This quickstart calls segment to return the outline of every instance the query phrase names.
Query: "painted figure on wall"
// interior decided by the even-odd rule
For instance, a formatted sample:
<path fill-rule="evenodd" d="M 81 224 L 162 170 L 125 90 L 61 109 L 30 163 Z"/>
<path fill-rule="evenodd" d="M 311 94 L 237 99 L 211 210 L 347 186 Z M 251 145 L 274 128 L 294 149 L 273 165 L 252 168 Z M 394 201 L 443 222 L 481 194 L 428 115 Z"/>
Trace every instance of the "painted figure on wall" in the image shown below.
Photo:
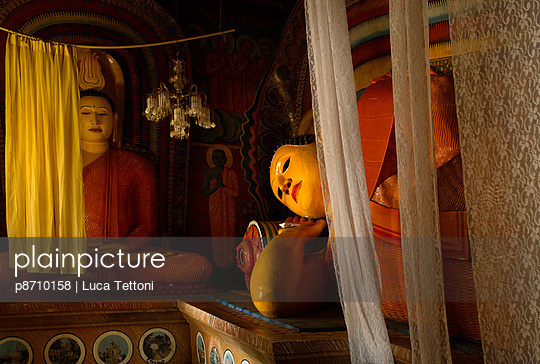
<path fill-rule="evenodd" d="M 233 60 L 230 54 L 233 47 L 233 42 L 232 37 L 221 36 L 216 39 L 216 49 L 207 55 L 206 64 L 206 71 L 208 79 L 209 100 L 214 109 L 221 109 L 229 112 L 233 112 L 233 104 L 232 81 L 234 73 L 234 69 Z"/>
<path fill-rule="evenodd" d="M 266 38 L 262 38 L 259 42 L 258 50 L 259 58 L 256 62 L 257 66 L 258 78 L 259 82 L 261 81 L 269 67 L 270 67 L 275 46 L 273 42 Z"/>
<path fill-rule="evenodd" d="M 209 197 L 209 214 L 211 231 L 212 241 L 213 259 L 217 267 L 226 268 L 235 265 L 236 248 L 234 238 L 236 235 L 236 200 L 239 194 L 238 178 L 236 172 L 230 168 L 232 165 L 232 154 L 229 148 L 221 146 L 209 148 L 207 152 L 207 159 L 208 163 L 211 168 L 205 171 L 203 182 L 203 194 Z"/>
<path fill-rule="evenodd" d="M 243 113 L 250 107 L 254 100 L 259 78 L 257 66 L 256 62 L 253 56 L 255 49 L 255 42 L 251 37 L 243 36 L 237 40 L 237 47 L 238 53 L 233 56 L 234 72 L 233 86 L 234 102 L 234 109 L 236 112 Z"/>

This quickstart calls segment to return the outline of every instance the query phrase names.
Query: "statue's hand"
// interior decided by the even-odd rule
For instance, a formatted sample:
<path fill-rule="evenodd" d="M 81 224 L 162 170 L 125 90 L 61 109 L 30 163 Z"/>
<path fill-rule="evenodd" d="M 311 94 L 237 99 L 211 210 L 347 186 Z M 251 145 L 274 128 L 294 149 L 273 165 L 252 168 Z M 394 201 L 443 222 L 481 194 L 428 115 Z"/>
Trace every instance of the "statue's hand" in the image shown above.
<path fill-rule="evenodd" d="M 115 253 L 119 251 L 121 249 L 124 251 L 129 250 L 129 248 L 126 244 L 115 242 L 113 243 L 106 243 L 102 245 L 99 249 L 99 253 L 103 254 L 106 253 Z"/>
<path fill-rule="evenodd" d="M 295 217 L 290 217 L 286 219 L 286 223 L 298 224 L 299 225 L 294 227 L 281 229 L 280 230 L 278 235 L 284 237 L 318 237 L 327 226 L 326 218 L 324 218 L 317 220 L 309 219 L 302 217 L 297 216 Z"/>
<path fill-rule="evenodd" d="M 87 242 L 87 250 L 92 250 L 96 248 L 99 248 L 103 246 L 103 241 L 100 239 L 88 239 Z"/>

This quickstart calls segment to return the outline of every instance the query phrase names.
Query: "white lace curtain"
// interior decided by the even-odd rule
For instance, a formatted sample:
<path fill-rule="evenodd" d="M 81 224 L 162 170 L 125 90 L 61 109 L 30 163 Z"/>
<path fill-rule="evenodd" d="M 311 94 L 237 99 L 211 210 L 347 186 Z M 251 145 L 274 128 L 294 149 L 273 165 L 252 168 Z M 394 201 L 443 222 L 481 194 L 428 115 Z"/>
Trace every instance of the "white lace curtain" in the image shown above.
<path fill-rule="evenodd" d="M 343 0 L 305 0 L 307 35 L 315 126 L 317 136 L 318 154 L 326 199 L 325 204 L 330 225 L 336 236 L 333 252 L 342 305 L 347 325 L 352 363 L 392 363 L 393 359 L 381 306 L 380 273 L 374 245 L 369 198 L 366 184 L 354 87 L 351 53 L 348 34 L 345 4 Z"/>
<path fill-rule="evenodd" d="M 334 247 L 334 264 L 336 268 L 349 337 L 352 361 L 370 363 L 392 362 L 386 330 L 380 308 L 380 282 L 377 257 L 374 249 L 370 210 L 362 158 L 350 158 L 362 155 L 354 87 L 350 45 L 348 41 L 344 1 L 340 0 L 324 1 L 310 0 L 305 3 L 315 125 L 319 144 L 318 152 L 328 215 L 337 238 Z M 394 86 L 400 181 L 400 203 L 403 213 L 402 228 L 409 311 L 413 352 L 415 362 L 450 362 L 450 352 L 445 315 L 436 185 L 430 103 L 427 33 L 427 5 L 417 1 L 391 1 L 393 15 L 391 27 L 394 70 Z M 407 77 L 407 71 L 411 76 L 411 82 Z"/>
<path fill-rule="evenodd" d="M 457 109 L 463 165 L 467 213 L 484 357 L 487 363 L 540 362 L 540 117 L 540 23 L 540 2 L 536 0 L 448 0 Z M 450 362 L 443 302 L 437 210 L 432 131 L 430 124 L 430 98 L 428 77 L 426 4 L 418 1 L 390 0 L 393 75 L 400 181 L 400 202 L 404 251 L 413 357 L 418 362 Z M 306 15 L 315 120 L 319 144 L 319 156 L 326 195 L 332 203 L 327 209 L 337 236 L 370 236 L 370 222 L 362 160 L 344 157 L 358 154 L 360 147 L 352 88 L 347 82 L 353 79 L 344 24 L 344 1 L 306 0 Z M 388 360 L 387 342 L 375 300 L 349 299 L 364 294 L 377 297 L 379 281 L 371 239 L 356 240 L 358 245 L 336 243 L 335 261 L 349 334 L 353 362 L 383 362 Z M 415 236 L 425 236 L 423 245 Z M 351 207 L 349 201 L 360 201 Z"/>
<path fill-rule="evenodd" d="M 536 0 L 449 0 L 449 14 L 457 108 L 461 145 L 467 214 L 484 358 L 486 363 L 540 363 L 540 106 L 540 2 Z"/>
<path fill-rule="evenodd" d="M 413 362 L 422 363 L 438 363 L 451 362 L 451 358 L 444 299 L 442 260 L 437 191 L 437 180 L 431 107 L 430 75 L 429 68 L 429 43 L 427 9 L 427 1 L 409 0 L 390 0 L 390 28 L 393 93 L 399 191 L 400 223 L 410 335 Z"/>

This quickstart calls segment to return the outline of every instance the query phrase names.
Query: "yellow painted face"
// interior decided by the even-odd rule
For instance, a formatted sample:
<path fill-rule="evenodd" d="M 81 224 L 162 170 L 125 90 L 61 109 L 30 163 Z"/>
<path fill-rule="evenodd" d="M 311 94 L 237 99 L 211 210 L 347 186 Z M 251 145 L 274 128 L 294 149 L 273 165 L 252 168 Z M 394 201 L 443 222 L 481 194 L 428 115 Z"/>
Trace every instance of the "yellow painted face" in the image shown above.
<path fill-rule="evenodd" d="M 113 112 L 110 104 L 105 98 L 93 96 L 85 96 L 80 99 L 81 129 L 81 139 L 87 141 L 98 142 L 107 141 L 112 133 L 115 124 L 117 120 L 117 115 Z"/>
<path fill-rule="evenodd" d="M 283 146 L 277 150 L 272 160 L 270 170 L 270 177 L 271 187 L 276 197 L 292 211 L 298 215 L 304 217 L 315 218 L 321 218 L 325 216 L 324 203 L 321 186 L 315 143 L 300 146 L 290 145 Z"/>

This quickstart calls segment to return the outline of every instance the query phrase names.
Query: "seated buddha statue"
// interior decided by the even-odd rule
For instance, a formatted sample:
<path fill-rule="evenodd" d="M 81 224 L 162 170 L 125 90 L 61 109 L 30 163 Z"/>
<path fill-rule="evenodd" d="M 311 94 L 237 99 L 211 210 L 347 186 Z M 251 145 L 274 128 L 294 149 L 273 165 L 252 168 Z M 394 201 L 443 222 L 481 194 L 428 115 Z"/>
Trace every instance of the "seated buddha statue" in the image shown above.
<path fill-rule="evenodd" d="M 164 268 L 160 269 L 147 268 L 139 271 L 135 270 L 119 269 L 115 272 L 118 278 L 125 279 L 143 278 L 150 281 L 170 283 L 174 282 L 190 283 L 207 281 L 211 273 L 211 265 L 207 259 L 198 254 L 162 248 L 149 245 L 151 238 L 158 235 L 158 217 L 156 175 L 154 163 L 144 157 L 132 152 L 109 147 L 109 140 L 118 120 L 113 101 L 108 95 L 100 91 L 90 90 L 81 91 L 80 97 L 81 142 L 83 162 L 83 176 L 85 207 L 85 227 L 87 237 L 109 237 L 126 239 L 105 242 L 101 239 L 90 239 L 88 246 L 89 252 L 98 247 L 100 253 L 137 250 L 147 252 L 158 252 L 166 257 Z"/>
<path fill-rule="evenodd" d="M 325 302 L 330 301 L 335 283 L 333 267 L 325 263 L 326 250 L 305 256 L 304 249 L 308 244 L 314 244 L 314 240 L 327 228 L 315 143 L 301 145 L 284 145 L 277 150 L 272 160 L 270 170 L 270 181 L 273 192 L 279 200 L 298 216 L 288 220 L 294 227 L 282 229 L 268 244 L 260 254 L 254 265 L 250 280 L 250 290 L 253 303 L 262 314 L 271 317 L 283 317 L 300 315 L 318 308 Z"/>
<path fill-rule="evenodd" d="M 113 102 L 107 94 L 94 90 L 86 90 L 81 92 L 80 104 L 81 126 L 81 143 L 84 168 L 83 174 L 85 205 L 85 221 L 86 233 L 88 237 L 152 237 L 158 235 L 156 174 L 154 164 L 149 160 L 137 154 L 120 149 L 109 148 L 109 140 L 117 122 L 117 116 Z M 126 239 L 127 249 L 140 249 L 147 240 L 141 239 Z"/>
<path fill-rule="evenodd" d="M 173 283 L 191 284 L 205 282 L 209 279 L 211 272 L 211 264 L 206 258 L 198 254 L 150 246 L 151 238 L 158 235 L 158 220 L 156 174 L 153 162 L 135 153 L 109 147 L 109 140 L 118 121 L 114 103 L 108 95 L 100 91 L 86 90 L 80 93 L 81 142 L 83 162 L 83 187 L 85 202 L 85 228 L 87 237 L 101 239 L 88 239 L 87 252 L 94 254 L 96 247 L 100 253 L 137 250 L 146 253 L 160 253 L 166 258 L 163 268 L 147 267 L 143 269 L 105 269 L 102 274 L 112 274 L 114 278 L 123 280 L 142 279 L 159 283 L 166 283 L 166 287 Z M 0 286 L 14 283 L 14 269 L 9 266 L 8 252 L 0 253 Z M 40 278 L 25 271 L 19 275 L 20 279 L 35 279 Z M 94 273 L 90 267 L 88 278 L 96 277 L 108 278 Z M 127 238 L 107 241 L 105 237 Z M 130 259 L 124 255 L 123 259 Z"/>
<path fill-rule="evenodd" d="M 114 278 L 123 280 L 142 279 L 159 283 L 196 283 L 208 281 L 211 273 L 211 265 L 207 259 L 198 254 L 150 246 L 151 238 L 158 235 L 158 220 L 156 174 L 153 162 L 135 153 L 109 147 L 109 141 L 118 120 L 113 100 L 106 94 L 95 90 L 86 90 L 81 92 L 80 105 L 81 141 L 83 164 L 83 187 L 85 202 L 85 228 L 87 237 L 104 238 L 104 237 L 125 238 L 108 241 L 104 239 L 88 239 L 88 253 L 94 253 L 97 247 L 100 254 L 121 251 L 142 251 L 146 253 L 160 253 L 166 258 L 163 268 L 147 267 L 143 269 L 104 269 L 102 274 L 112 274 Z M 0 283 L 12 283 L 13 274 L 6 258 L 5 262 L 0 261 Z M 99 276 L 93 273 L 92 268 L 88 270 L 89 278 Z"/>

